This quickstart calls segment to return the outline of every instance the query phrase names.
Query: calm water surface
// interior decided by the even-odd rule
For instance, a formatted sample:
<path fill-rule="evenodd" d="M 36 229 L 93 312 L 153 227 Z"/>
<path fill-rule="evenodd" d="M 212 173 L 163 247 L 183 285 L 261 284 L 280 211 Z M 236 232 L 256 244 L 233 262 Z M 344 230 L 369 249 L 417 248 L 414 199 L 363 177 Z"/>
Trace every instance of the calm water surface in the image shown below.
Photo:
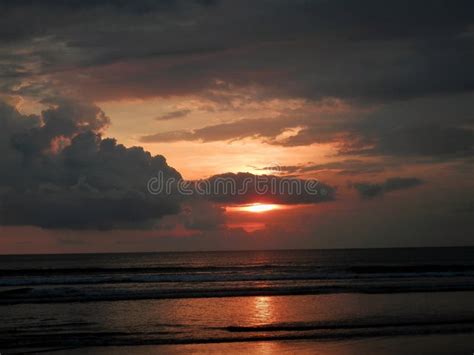
<path fill-rule="evenodd" d="M 79 349 L 100 353 L 102 349 L 125 349 L 140 345 L 159 346 L 164 353 L 176 350 L 203 352 L 213 349 L 217 352 L 228 351 L 244 344 L 258 354 L 262 343 L 272 353 L 292 351 L 288 344 L 296 344 L 298 351 L 313 349 L 313 344 L 349 344 L 349 349 L 360 340 L 377 345 L 376 339 L 395 339 L 425 336 L 433 337 L 432 344 L 447 336 L 465 338 L 474 332 L 474 248 L 435 248 L 429 249 L 290 251 L 125 254 L 33 256 L 0 256 L 0 351 L 8 353 L 42 349 L 64 351 Z"/>

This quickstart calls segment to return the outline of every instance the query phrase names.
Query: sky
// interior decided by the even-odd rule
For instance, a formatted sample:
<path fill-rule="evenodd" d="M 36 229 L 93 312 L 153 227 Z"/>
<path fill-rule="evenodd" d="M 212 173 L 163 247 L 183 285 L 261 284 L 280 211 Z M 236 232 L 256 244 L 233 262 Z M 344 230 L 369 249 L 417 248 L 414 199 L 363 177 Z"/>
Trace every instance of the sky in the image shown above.
<path fill-rule="evenodd" d="M 217 250 L 393 247 L 473 245 L 474 57 L 474 2 L 465 0 L 454 1 L 222 0 L 81 0 L 0 0 L 0 254 Z M 317 182 L 318 193 L 257 193 L 255 186 L 238 195 L 223 191 L 186 195 L 174 185 L 172 191 L 151 194 L 149 182 L 154 178 L 188 184 L 195 191 L 200 182 L 213 184 L 220 179 L 231 179 L 239 188 L 263 175 L 268 184 L 289 181 L 301 187 L 310 182 Z"/>

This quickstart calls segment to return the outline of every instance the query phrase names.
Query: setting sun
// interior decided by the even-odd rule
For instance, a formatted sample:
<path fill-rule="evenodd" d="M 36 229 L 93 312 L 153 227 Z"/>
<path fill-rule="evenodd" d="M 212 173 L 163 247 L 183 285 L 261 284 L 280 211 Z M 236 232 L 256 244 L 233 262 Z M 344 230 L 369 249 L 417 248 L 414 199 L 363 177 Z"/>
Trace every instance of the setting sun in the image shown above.
<path fill-rule="evenodd" d="M 267 204 L 255 203 L 253 204 L 231 208 L 232 210 L 256 213 L 262 213 L 282 208 L 281 207 L 281 206 L 277 204 Z"/>

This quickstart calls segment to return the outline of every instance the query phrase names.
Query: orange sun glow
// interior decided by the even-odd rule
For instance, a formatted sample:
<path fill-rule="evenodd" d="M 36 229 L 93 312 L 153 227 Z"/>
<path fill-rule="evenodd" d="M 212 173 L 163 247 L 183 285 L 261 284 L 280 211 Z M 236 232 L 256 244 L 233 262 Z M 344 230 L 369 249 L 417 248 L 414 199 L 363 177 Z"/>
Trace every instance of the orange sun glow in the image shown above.
<path fill-rule="evenodd" d="M 282 206 L 275 204 L 270 204 L 254 203 L 249 205 L 234 207 L 230 209 L 237 211 L 241 211 L 255 213 L 262 213 L 282 208 L 280 207 Z"/>

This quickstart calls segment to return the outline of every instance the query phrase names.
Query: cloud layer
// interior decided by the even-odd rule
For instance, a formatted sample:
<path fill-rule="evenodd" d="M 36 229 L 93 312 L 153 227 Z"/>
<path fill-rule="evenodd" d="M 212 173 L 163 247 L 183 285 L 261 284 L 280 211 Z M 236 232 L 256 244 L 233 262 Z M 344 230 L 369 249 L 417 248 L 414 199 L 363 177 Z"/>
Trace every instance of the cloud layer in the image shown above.
<path fill-rule="evenodd" d="M 181 179 L 180 173 L 168 166 L 163 156 L 153 156 L 139 147 L 126 148 L 112 139 L 102 139 L 99 133 L 108 120 L 102 111 L 95 106 L 71 101 L 61 101 L 38 116 L 25 116 L 4 103 L 0 108 L 1 138 L 2 142 L 0 164 L 2 175 L 0 179 L 0 223 L 4 225 L 34 225 L 47 228 L 102 229 L 133 227 L 150 227 L 155 220 L 165 215 L 179 212 L 179 202 L 175 196 L 151 196 L 146 189 L 147 178 L 159 172 L 166 178 Z"/>
<path fill-rule="evenodd" d="M 95 105 L 63 99 L 53 103 L 39 115 L 25 116 L 9 105 L 2 103 L 0 107 L 1 143 L 0 169 L 5 172 L 0 179 L 0 225 L 32 225 L 46 228 L 87 229 L 154 228 L 161 217 L 180 213 L 182 203 L 202 200 L 201 204 L 209 213 L 198 210 L 189 218 L 185 218 L 185 225 L 190 228 L 201 228 L 209 223 L 203 216 L 219 216 L 218 209 L 205 201 L 225 204 L 246 203 L 262 201 L 287 204 L 312 203 L 334 200 L 334 191 L 331 186 L 313 182 L 307 187 L 306 181 L 293 178 L 284 182 L 283 178 L 270 175 L 256 176 L 248 173 L 215 175 L 205 180 L 189 183 L 192 189 L 203 192 L 188 195 L 177 190 L 176 184 L 183 181 L 181 175 L 167 164 L 163 156 L 153 156 L 139 147 L 127 148 L 110 138 L 102 139 L 100 132 L 108 122 L 108 117 Z M 153 195 L 148 189 L 148 181 L 157 174 L 162 179 L 159 183 L 166 184 L 171 181 L 173 189 Z M 211 190 L 205 190 L 205 186 L 210 186 Z M 213 217 L 212 221 L 220 220 Z"/>
<path fill-rule="evenodd" d="M 415 187 L 420 185 L 424 182 L 418 178 L 410 177 L 393 177 L 386 180 L 382 183 L 359 182 L 352 185 L 358 192 L 362 198 L 371 198 L 382 195 L 382 194 L 404 189 Z"/>
<path fill-rule="evenodd" d="M 236 102 L 260 103 L 265 100 L 298 98 L 314 104 L 331 97 L 341 100 L 352 108 L 343 115 L 323 114 L 311 111 L 297 112 L 291 110 L 259 118 L 239 117 L 231 121 L 212 123 L 202 122 L 198 129 L 160 130 L 148 133 L 141 138 L 143 143 L 187 141 L 213 142 L 249 138 L 257 138 L 267 143 L 290 147 L 332 142 L 346 155 L 441 156 L 473 155 L 473 147 L 473 80 L 474 12 L 472 1 L 391 1 L 382 3 L 372 0 L 359 2 L 290 0 L 264 1 L 187 1 L 177 0 L 155 1 L 71 1 L 50 0 L 42 3 L 26 1 L 3 1 L 0 5 L 4 18 L 0 27 L 1 93 L 53 99 L 59 94 L 78 96 L 93 102 L 137 98 L 193 96 L 222 107 L 235 107 Z M 177 109 L 159 116 L 157 121 L 167 121 L 188 116 L 189 109 Z M 298 133 L 285 139 L 276 139 L 283 131 L 298 128 Z"/>

